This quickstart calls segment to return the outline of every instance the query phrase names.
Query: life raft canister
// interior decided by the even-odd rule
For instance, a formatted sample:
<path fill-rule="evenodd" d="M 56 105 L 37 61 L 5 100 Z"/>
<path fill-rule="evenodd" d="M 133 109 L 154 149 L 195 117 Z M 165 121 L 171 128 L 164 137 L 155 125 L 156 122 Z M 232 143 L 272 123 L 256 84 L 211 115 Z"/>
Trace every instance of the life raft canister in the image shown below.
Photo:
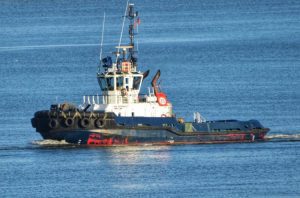
<path fill-rule="evenodd" d="M 157 99 L 157 103 L 158 102 L 160 106 L 167 106 L 168 102 L 167 101 L 166 95 L 165 94 L 160 92 L 161 93 L 157 93 L 156 95 Z"/>

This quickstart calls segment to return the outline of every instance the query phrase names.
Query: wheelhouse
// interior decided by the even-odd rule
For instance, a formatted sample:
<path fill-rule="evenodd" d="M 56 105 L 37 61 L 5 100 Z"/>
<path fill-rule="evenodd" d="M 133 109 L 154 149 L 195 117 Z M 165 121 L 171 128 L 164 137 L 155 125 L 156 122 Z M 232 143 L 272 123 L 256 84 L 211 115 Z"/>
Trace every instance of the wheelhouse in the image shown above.
<path fill-rule="evenodd" d="M 99 84 L 102 91 L 102 92 L 113 91 L 115 92 L 120 91 L 125 89 L 127 92 L 134 91 L 140 91 L 141 86 L 143 78 L 143 74 L 137 72 L 135 73 L 127 74 L 121 73 L 117 74 L 102 74 L 98 75 L 97 79 Z"/>

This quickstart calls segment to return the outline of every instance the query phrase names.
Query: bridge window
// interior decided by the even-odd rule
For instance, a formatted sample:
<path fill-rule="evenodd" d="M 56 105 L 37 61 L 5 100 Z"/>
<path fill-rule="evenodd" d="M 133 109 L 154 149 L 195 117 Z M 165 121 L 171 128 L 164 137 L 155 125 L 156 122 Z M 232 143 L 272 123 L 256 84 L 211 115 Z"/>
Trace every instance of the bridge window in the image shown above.
<path fill-rule="evenodd" d="M 135 90 L 139 90 L 141 81 L 142 78 L 138 76 L 135 76 L 133 79 L 133 89 Z"/>
<path fill-rule="evenodd" d="M 105 78 L 98 78 L 98 82 L 102 91 L 107 91 L 107 86 Z"/>
<path fill-rule="evenodd" d="M 114 77 L 108 77 L 110 78 L 106 78 L 106 82 L 107 84 L 108 90 L 114 90 Z"/>
<path fill-rule="evenodd" d="M 116 85 L 118 90 L 121 90 L 123 87 L 123 77 L 117 77 L 116 81 L 117 85 Z"/>

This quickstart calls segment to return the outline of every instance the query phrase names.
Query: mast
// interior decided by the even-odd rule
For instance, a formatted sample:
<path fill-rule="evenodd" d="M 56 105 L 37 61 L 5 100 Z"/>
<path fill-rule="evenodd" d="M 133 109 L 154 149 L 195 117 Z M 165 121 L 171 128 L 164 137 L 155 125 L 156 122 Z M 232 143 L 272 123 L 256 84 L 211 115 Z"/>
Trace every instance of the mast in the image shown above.
<path fill-rule="evenodd" d="M 113 53 L 116 57 L 115 63 L 113 63 L 111 58 L 112 57 L 108 56 L 107 57 L 102 59 L 102 49 L 103 35 L 104 29 L 105 15 L 104 14 L 103 27 L 102 34 L 101 47 L 100 58 L 103 64 L 104 65 L 102 65 L 105 71 L 106 72 L 110 71 L 111 72 L 121 71 L 126 72 L 136 72 L 137 70 L 137 52 L 135 48 L 135 46 L 134 39 L 136 34 L 134 30 L 139 23 L 138 14 L 138 12 L 134 10 L 134 4 L 129 3 L 128 4 L 129 0 L 127 0 L 125 11 L 123 18 L 123 20 L 120 37 L 116 52 Z M 128 19 L 129 23 L 128 31 L 129 35 L 129 44 L 125 45 L 121 45 L 122 41 L 125 19 Z"/>
<path fill-rule="evenodd" d="M 135 23 L 139 22 L 135 19 L 138 17 L 138 12 L 135 12 L 134 9 L 134 4 L 129 4 L 128 7 L 128 12 L 126 17 L 129 19 L 129 35 L 130 43 L 129 45 L 133 47 L 129 49 L 129 58 L 132 63 L 134 68 L 137 66 L 137 59 L 136 55 L 137 51 L 135 51 L 135 46 L 134 41 L 135 31 L 134 33 Z"/>

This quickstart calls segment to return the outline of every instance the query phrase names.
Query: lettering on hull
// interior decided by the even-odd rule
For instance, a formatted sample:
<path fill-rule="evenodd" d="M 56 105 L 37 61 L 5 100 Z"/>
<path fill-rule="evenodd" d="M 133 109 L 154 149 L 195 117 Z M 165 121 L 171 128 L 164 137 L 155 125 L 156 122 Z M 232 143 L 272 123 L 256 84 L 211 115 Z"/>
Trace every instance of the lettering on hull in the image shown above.
<path fill-rule="evenodd" d="M 96 133 L 91 133 L 88 138 L 87 143 L 87 145 L 120 145 L 120 144 L 124 145 L 128 144 L 128 138 L 126 137 L 105 137 L 104 135 Z"/>

